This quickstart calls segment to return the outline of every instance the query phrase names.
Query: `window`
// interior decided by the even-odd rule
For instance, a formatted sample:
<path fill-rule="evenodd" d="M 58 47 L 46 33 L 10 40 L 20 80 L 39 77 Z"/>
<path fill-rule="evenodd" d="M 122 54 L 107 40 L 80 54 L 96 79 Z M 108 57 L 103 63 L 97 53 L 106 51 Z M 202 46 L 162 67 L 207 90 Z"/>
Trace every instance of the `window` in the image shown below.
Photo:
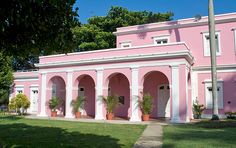
<path fill-rule="evenodd" d="M 112 88 L 108 87 L 108 94 L 110 97 L 111 93 L 111 89 Z"/>
<path fill-rule="evenodd" d="M 16 95 L 19 94 L 23 94 L 24 92 L 24 86 L 16 86 Z"/>
<path fill-rule="evenodd" d="M 207 109 L 212 109 L 213 102 L 212 101 L 212 85 L 211 81 L 205 81 L 205 98 L 206 104 L 205 104 Z M 223 109 L 223 81 L 218 81 L 217 84 L 217 90 L 218 106 L 219 109 Z"/>
<path fill-rule="evenodd" d="M 56 85 L 54 83 L 52 86 L 52 97 L 56 97 Z"/>
<path fill-rule="evenodd" d="M 124 102 L 125 98 L 124 96 L 119 96 L 118 100 L 119 98 L 119 103 L 123 105 L 125 104 L 125 100 Z"/>
<path fill-rule="evenodd" d="M 161 36 L 153 37 L 154 43 L 156 45 L 166 44 L 169 43 L 169 35 L 164 35 L 166 36 Z"/>
<path fill-rule="evenodd" d="M 82 97 L 86 96 L 85 95 L 85 91 L 84 87 L 79 87 L 78 91 L 78 95 Z"/>
<path fill-rule="evenodd" d="M 122 42 L 124 43 L 119 43 L 121 44 L 121 48 L 127 48 L 131 47 L 131 42 Z"/>
<path fill-rule="evenodd" d="M 204 44 L 203 42 L 204 46 L 204 56 L 210 56 L 210 38 L 209 33 L 203 33 L 203 38 Z M 216 55 L 221 55 L 220 44 L 220 33 L 218 32 L 217 31 L 215 35 L 216 43 Z"/>

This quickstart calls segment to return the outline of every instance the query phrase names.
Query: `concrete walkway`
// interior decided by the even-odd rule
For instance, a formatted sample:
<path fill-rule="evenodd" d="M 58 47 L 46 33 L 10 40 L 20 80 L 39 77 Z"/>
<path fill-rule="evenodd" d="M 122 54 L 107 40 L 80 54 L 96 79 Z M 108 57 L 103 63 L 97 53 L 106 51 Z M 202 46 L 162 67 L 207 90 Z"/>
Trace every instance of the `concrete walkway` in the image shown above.
<path fill-rule="evenodd" d="M 148 125 L 144 131 L 141 136 L 135 144 L 133 148 L 161 148 L 162 146 L 162 133 L 163 135 L 162 126 L 160 124 L 156 123 L 152 123 Z"/>

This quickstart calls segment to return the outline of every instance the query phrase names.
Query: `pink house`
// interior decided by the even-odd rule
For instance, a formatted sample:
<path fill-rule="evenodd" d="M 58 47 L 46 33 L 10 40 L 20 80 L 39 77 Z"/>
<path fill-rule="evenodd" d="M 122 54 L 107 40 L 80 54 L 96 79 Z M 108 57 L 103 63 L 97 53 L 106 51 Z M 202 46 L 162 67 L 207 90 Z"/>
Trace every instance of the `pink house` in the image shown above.
<path fill-rule="evenodd" d="M 39 71 L 21 72 L 14 73 L 15 80 L 11 93 L 11 98 L 18 93 L 24 93 L 30 98 L 31 104 L 29 112 L 41 116 L 50 116 L 50 111 L 46 102 L 53 96 L 57 96 L 65 100 L 65 104 L 58 108 L 58 113 L 66 118 L 73 118 L 70 102 L 79 95 L 86 96 L 87 100 L 82 114 L 98 119 L 105 119 L 106 112 L 101 97 L 111 94 L 118 94 L 121 105 L 114 112 L 115 116 L 122 117 L 134 121 L 141 121 L 141 114 L 138 104 L 138 100 L 145 93 L 150 93 L 154 99 L 153 104 L 152 118 L 165 117 L 170 117 L 171 122 L 188 122 L 192 117 L 192 107 L 193 101 L 197 100 L 207 108 L 202 117 L 210 117 L 212 108 L 211 91 L 210 56 L 209 47 L 208 17 L 202 17 L 199 21 L 193 18 L 167 22 L 155 23 L 133 26 L 118 28 L 114 33 L 117 37 L 117 48 L 111 49 L 46 56 L 39 57 L 41 61 L 35 66 L 39 68 Z M 236 13 L 216 15 L 217 64 L 218 80 L 218 101 L 220 117 L 224 117 L 224 113 L 228 111 L 236 111 Z"/>

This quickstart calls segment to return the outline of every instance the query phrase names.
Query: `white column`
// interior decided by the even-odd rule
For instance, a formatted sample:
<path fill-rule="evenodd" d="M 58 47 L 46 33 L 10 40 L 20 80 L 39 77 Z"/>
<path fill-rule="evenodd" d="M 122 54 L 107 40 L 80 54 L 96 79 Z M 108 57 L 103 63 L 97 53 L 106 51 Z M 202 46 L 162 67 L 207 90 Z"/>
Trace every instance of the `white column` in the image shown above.
<path fill-rule="evenodd" d="M 65 118 L 74 118 L 73 114 L 72 113 L 72 108 L 70 104 L 71 104 L 72 98 L 73 88 L 72 83 L 73 71 L 67 71 L 67 77 L 66 92 L 66 102 L 65 100 L 66 104 L 66 113 Z"/>
<path fill-rule="evenodd" d="M 188 112 L 189 108 L 189 104 L 188 106 L 189 100 L 189 94 L 188 79 L 188 75 L 189 69 L 186 65 L 185 75 L 185 79 L 186 83 L 185 81 L 186 85 L 186 122 L 187 122 L 191 121 L 189 119 L 189 110 Z"/>
<path fill-rule="evenodd" d="M 139 109 L 138 102 L 138 93 L 139 95 L 138 90 L 139 90 L 138 77 L 138 67 L 134 67 L 136 66 L 132 67 L 131 66 L 132 78 L 131 93 L 132 98 L 131 99 L 131 116 L 130 121 L 141 121 L 141 120 L 138 114 Z"/>
<path fill-rule="evenodd" d="M 198 76 L 197 72 L 192 72 L 191 79 L 192 93 L 192 105 L 197 99 L 198 101 Z M 193 120 L 193 113 L 191 117 Z"/>
<path fill-rule="evenodd" d="M 96 70 L 97 74 L 96 91 L 96 100 L 95 115 L 95 119 L 96 119 L 100 120 L 105 119 L 103 115 L 103 103 L 102 99 L 103 95 L 103 69 L 101 68 Z"/>
<path fill-rule="evenodd" d="M 171 122 L 176 123 L 181 122 L 179 114 L 179 66 L 177 65 L 173 65 L 172 68 L 172 113 Z"/>
<path fill-rule="evenodd" d="M 41 78 L 42 82 L 41 83 L 41 110 L 39 115 L 38 116 L 46 117 L 47 116 L 46 113 L 46 86 L 47 88 L 46 83 L 46 76 L 47 76 L 45 72 L 44 72 L 42 73 L 41 74 Z"/>

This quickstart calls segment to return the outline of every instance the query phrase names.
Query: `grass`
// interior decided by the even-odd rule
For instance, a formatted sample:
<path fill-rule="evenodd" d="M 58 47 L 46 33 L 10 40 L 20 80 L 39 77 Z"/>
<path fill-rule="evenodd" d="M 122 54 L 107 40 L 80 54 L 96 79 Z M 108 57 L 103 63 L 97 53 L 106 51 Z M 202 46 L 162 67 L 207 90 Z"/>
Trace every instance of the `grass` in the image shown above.
<path fill-rule="evenodd" d="M 165 126 L 164 128 L 163 143 L 163 148 L 190 148 L 188 147 L 195 148 L 228 148 L 235 147 L 236 145 L 236 120 L 228 120 L 226 121 L 217 121 L 219 122 L 213 121 L 202 121 L 198 123 L 190 124 L 173 125 Z"/>
<path fill-rule="evenodd" d="M 77 147 L 84 148 L 82 147 L 91 148 L 95 148 L 99 147 L 106 148 L 117 148 L 121 147 L 128 148 L 132 147 L 143 131 L 146 126 L 144 125 L 121 125 L 117 124 L 97 123 L 87 123 L 64 121 L 46 120 L 28 119 L 12 116 L 0 116 L 0 147 Z"/>

